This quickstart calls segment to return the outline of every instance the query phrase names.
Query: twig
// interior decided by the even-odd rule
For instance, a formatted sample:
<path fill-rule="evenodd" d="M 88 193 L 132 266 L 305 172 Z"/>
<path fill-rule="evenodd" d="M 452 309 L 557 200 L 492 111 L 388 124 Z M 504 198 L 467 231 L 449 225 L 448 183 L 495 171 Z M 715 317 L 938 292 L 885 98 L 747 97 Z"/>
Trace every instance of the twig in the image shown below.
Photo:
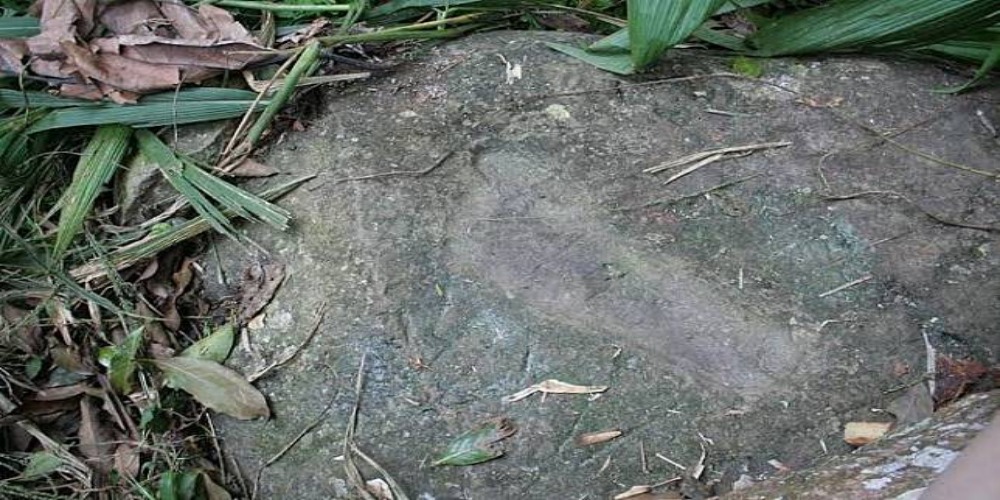
<path fill-rule="evenodd" d="M 823 197 L 829 201 L 844 201 L 869 196 L 880 195 L 898 198 L 908 203 L 919 211 L 924 215 L 933 221 L 943 225 L 989 232 L 1000 233 L 1000 227 L 984 225 L 962 223 L 945 218 L 924 209 L 917 203 L 901 193 L 889 191 L 870 190 L 872 191 L 864 191 L 842 195 L 832 195 Z"/>
<path fill-rule="evenodd" d="M 726 155 L 734 153 L 753 152 L 759 150 L 785 147 L 793 144 L 788 141 L 780 141 L 778 142 L 760 143 L 747 145 L 721 148 L 699 152 L 674 160 L 662 163 L 656 166 L 648 168 L 642 171 L 645 173 L 653 174 L 690 163 L 700 161 L 718 155 Z"/>
<path fill-rule="evenodd" d="M 387 471 L 369 456 L 359 449 L 355 443 L 351 443 L 351 447 L 352 451 L 362 458 L 366 462 L 379 473 L 389 486 L 394 496 L 394 500 L 408 500 L 408 497 L 402 488 Z"/>
<path fill-rule="evenodd" d="M 256 476 L 254 484 L 254 491 L 257 491 L 264 470 L 278 461 L 296 445 L 308 434 L 321 424 L 329 411 L 332 407 L 338 394 L 334 394 L 319 415 L 301 431 L 279 451 L 265 462 L 258 470 Z"/>
<path fill-rule="evenodd" d="M 614 209 L 613 211 L 619 212 L 636 210 L 661 205 L 667 205 L 694 198 L 697 198 L 707 194 L 734 186 L 755 178 L 763 174 L 757 173 L 752 175 L 722 183 L 697 192 L 680 196 L 679 197 L 667 198 L 651 201 L 641 205 Z"/>
<path fill-rule="evenodd" d="M 311 342 L 316 335 L 325 316 L 327 305 L 325 302 L 320 306 L 317 316 L 308 336 L 289 354 L 272 363 L 264 368 L 248 376 L 247 379 L 251 383 L 265 376 L 275 369 L 282 367 L 286 365 L 297 357 Z"/>
<path fill-rule="evenodd" d="M 398 176 L 408 176 L 419 177 L 427 175 L 445 163 L 456 151 L 450 150 L 437 159 L 433 164 L 426 168 L 421 170 L 405 171 L 394 171 L 337 179 L 330 182 L 334 185 L 349 182 L 370 180 L 374 179 Z M 326 183 L 321 183 L 308 190 L 313 191 L 324 185 Z"/>
<path fill-rule="evenodd" d="M 654 457 L 655 456 L 660 459 L 677 468 L 682 471 L 686 471 L 688 469 L 681 464 L 673 460 L 666 457 L 659 453 L 655 453 Z"/>
<path fill-rule="evenodd" d="M 865 276 L 844 284 L 820 294 L 819 294 L 818 298 L 824 298 L 854 286 L 864 283 L 873 279 L 873 275 L 865 275 Z"/>
<path fill-rule="evenodd" d="M 644 446 L 644 443 L 641 439 L 639 442 L 639 451 L 641 467 L 643 472 L 647 474 L 650 472 L 648 466 L 646 454 Z"/>
<path fill-rule="evenodd" d="M 721 154 L 715 154 L 701 160 L 673 175 L 665 181 L 664 180 L 663 185 L 669 184 L 705 166 L 720 160 L 726 156 L 720 153 Z"/>
<path fill-rule="evenodd" d="M 831 108 L 824 108 L 836 117 L 846 122 L 862 129 L 877 136 L 882 140 L 891 145 L 901 150 L 924 159 L 943 166 L 978 175 L 996 179 L 1000 179 L 1000 172 L 991 172 L 950 161 L 930 154 L 900 142 L 894 139 L 888 134 L 884 134 L 880 131 L 862 122 L 856 120 Z"/>
<path fill-rule="evenodd" d="M 349 482 L 356 488 L 361 496 L 366 500 L 376 500 L 374 496 L 369 493 L 365 487 L 365 481 L 359 470 L 353 460 L 352 448 L 354 445 L 354 436 L 356 429 L 360 408 L 364 376 L 364 371 L 366 354 L 362 353 L 355 385 L 355 401 L 344 436 L 343 445 L 344 469 Z"/>

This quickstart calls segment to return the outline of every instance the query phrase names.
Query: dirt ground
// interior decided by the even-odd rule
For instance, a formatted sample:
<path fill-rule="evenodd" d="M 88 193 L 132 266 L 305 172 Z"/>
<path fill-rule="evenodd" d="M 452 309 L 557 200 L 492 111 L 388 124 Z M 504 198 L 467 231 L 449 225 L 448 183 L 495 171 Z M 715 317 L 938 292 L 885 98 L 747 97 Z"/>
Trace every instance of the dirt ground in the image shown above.
<path fill-rule="evenodd" d="M 993 89 L 957 97 L 931 93 L 934 88 L 962 83 L 964 77 L 925 63 L 854 57 L 766 61 L 761 81 L 715 75 L 657 84 L 650 80 L 728 72 L 732 59 L 696 51 L 674 51 L 654 73 L 623 80 L 551 51 L 544 41 L 581 39 L 559 34 L 491 33 L 441 45 L 388 76 L 326 93 L 316 117 L 275 145 L 266 162 L 290 177 L 316 172 L 319 178 L 282 201 L 297 217 L 295 228 L 284 234 L 253 226 L 245 230 L 267 253 L 220 241 L 204 260 L 212 294 L 221 299 L 236 293 L 247 268 L 281 262 L 288 277 L 261 318 L 253 322 L 235 365 L 249 373 L 288 352 L 306 338 L 319 310 L 327 308 L 318 335 L 295 361 L 258 384 L 271 401 L 274 418 L 264 423 L 217 419 L 225 447 L 249 476 L 320 416 L 320 424 L 261 475 L 259 498 L 350 498 L 341 457 L 360 359 L 366 359 L 356 443 L 401 483 L 412 499 L 607 498 L 635 484 L 652 484 L 678 476 L 679 470 L 656 454 L 691 468 L 706 449 L 704 485 L 685 484 L 688 496 L 703 495 L 714 482 L 723 490 L 742 473 L 754 477 L 774 473 L 773 459 L 794 470 L 849 449 L 840 439 L 846 421 L 885 420 L 896 389 L 924 377 L 925 338 L 940 351 L 996 363 L 1000 339 L 1000 239 L 996 228 L 1000 205 L 998 143 L 983 121 L 1000 124 L 1000 94 Z M 454 437 L 498 415 L 511 418 L 518 428 L 501 459 L 470 467 L 431 467 Z M 791 144 L 709 164 L 669 184 L 642 170 L 702 150 L 779 141 Z M 551 395 L 504 404 L 502 398 L 545 379 L 609 387 L 601 396 Z M 618 428 L 625 434 L 609 443 L 580 447 L 578 434 Z M 882 142 L 871 131 L 896 134 Z"/>

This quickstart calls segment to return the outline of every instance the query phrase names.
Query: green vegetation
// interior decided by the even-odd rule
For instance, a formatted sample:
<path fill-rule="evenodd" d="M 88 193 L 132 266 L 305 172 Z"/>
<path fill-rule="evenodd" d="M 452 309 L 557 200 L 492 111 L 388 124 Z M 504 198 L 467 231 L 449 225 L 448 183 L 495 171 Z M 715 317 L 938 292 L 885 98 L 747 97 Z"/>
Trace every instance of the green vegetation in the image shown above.
<path fill-rule="evenodd" d="M 828 1 L 710 0 L 487 0 L 297 1 L 215 0 L 202 3 L 229 10 L 239 24 L 253 31 L 260 46 L 243 39 L 209 44 L 207 50 L 177 50 L 170 62 L 211 72 L 190 86 L 165 64 L 140 61 L 122 71 L 103 71 L 86 50 L 60 53 L 88 75 L 64 74 L 21 52 L 20 40 L 50 29 L 27 11 L 30 2 L 2 0 L 0 8 L 0 52 L 0 381 L 0 414 L 12 423 L 0 446 L 0 498 L 85 498 L 99 484 L 110 496 L 144 498 L 224 498 L 240 484 L 219 460 L 206 407 L 244 419 L 269 415 L 265 400 L 245 379 L 223 365 L 240 325 L 210 320 L 197 294 L 197 273 L 186 244 L 209 231 L 240 240 L 234 219 L 261 221 L 281 231 L 293 217 L 274 202 L 309 178 L 305 171 L 301 178 L 255 192 L 239 187 L 229 173 L 287 126 L 281 111 L 297 92 L 308 87 L 330 56 L 357 57 L 358 51 L 337 52 L 347 44 L 361 44 L 374 55 L 386 44 L 450 38 L 483 29 L 575 27 L 604 37 L 586 48 L 556 43 L 553 48 L 618 74 L 643 72 L 680 43 L 734 54 L 733 71 L 751 77 L 762 76 L 761 57 L 863 51 L 949 59 L 979 67 L 964 90 L 984 81 L 1000 59 L 1000 0 L 834 0 Z M 174 193 L 145 221 L 124 214 L 125 169 L 145 162 Z M 176 125 L 229 120 L 240 121 L 224 149 L 208 157 L 194 158 L 172 148 Z M 77 429 L 53 439 L 47 426 L 59 419 L 37 420 L 33 411 L 67 416 L 80 422 Z M 244 69 L 268 85 L 254 90 L 239 77 Z M 228 66 L 231 53 L 247 57 L 243 66 Z M 96 31 L 72 33 L 71 39 L 97 36 Z"/>

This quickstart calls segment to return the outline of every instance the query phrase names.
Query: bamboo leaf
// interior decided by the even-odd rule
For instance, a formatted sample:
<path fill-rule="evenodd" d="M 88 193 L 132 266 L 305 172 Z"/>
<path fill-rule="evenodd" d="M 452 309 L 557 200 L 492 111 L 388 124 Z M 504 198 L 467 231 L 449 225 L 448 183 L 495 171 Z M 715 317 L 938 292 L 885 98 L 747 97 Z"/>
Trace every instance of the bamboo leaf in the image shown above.
<path fill-rule="evenodd" d="M 667 49 L 685 40 L 717 10 L 724 4 L 725 0 L 629 0 L 627 4 L 629 21 L 628 30 L 632 63 L 637 70 L 641 70 L 656 62 Z"/>
<path fill-rule="evenodd" d="M 772 56 L 838 51 L 881 50 L 921 47 L 951 39 L 962 33 L 994 25 L 1000 20 L 1000 11 L 997 0 L 836 0 L 826 4 L 785 16 L 762 26 L 749 39 L 750 45 L 757 48 L 757 55 Z"/>
<path fill-rule="evenodd" d="M 55 260 L 60 260 L 71 243 L 82 228 L 86 217 L 91 211 L 102 188 L 110 179 L 118 167 L 127 150 L 132 131 L 129 127 L 120 125 L 107 125 L 98 128 L 81 155 L 70 184 L 63 195 L 59 226 L 53 250 Z"/>
<path fill-rule="evenodd" d="M 985 79 L 989 74 L 1000 62 L 1000 34 L 998 34 L 996 42 L 994 42 L 989 52 L 983 60 L 981 65 L 974 75 L 971 80 L 960 86 L 954 88 L 938 89 L 937 92 L 946 93 L 959 93 L 975 86 Z"/>
<path fill-rule="evenodd" d="M 21 479 L 35 479 L 49 475 L 57 471 L 65 462 L 55 453 L 47 451 L 39 451 L 31 454 L 27 465 L 21 474 Z"/>
<path fill-rule="evenodd" d="M 221 363 L 227 359 L 234 344 L 235 330 L 233 323 L 226 323 L 218 328 L 210 334 L 199 340 L 181 352 L 180 356 L 204 359 Z"/>
<path fill-rule="evenodd" d="M 266 418 L 271 416 L 264 396 L 238 373 L 216 362 L 192 357 L 176 357 L 149 361 L 164 373 L 168 386 L 187 392 L 203 405 L 213 410 L 244 420 L 262 417 Z"/>

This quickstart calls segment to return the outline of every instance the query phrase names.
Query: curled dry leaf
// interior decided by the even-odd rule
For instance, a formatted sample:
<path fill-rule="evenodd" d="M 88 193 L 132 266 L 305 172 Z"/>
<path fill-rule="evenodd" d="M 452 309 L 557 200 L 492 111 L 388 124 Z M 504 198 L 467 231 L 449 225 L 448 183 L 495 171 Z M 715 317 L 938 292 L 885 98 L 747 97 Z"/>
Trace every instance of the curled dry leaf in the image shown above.
<path fill-rule="evenodd" d="M 615 429 L 616 430 L 611 430 L 589 433 L 578 436 L 576 441 L 579 446 L 589 446 L 610 441 L 622 435 L 622 431 Z"/>
<path fill-rule="evenodd" d="M 497 418 L 476 429 L 468 431 L 457 437 L 450 445 L 442 457 L 432 465 L 472 465 L 488 461 L 502 456 L 505 452 L 499 442 L 516 433 L 516 428 L 511 420 L 507 418 Z"/>
<path fill-rule="evenodd" d="M 87 396 L 80 400 L 80 427 L 78 432 L 80 452 L 87 458 L 87 463 L 96 470 L 105 473 L 110 472 L 113 468 L 112 448 L 113 440 L 110 429 L 105 426 L 99 415 L 99 410 Z"/>
<path fill-rule="evenodd" d="M 384 480 L 380 478 L 369 480 L 365 482 L 365 489 L 377 500 L 394 500 L 394 496 L 388 483 Z"/>
<path fill-rule="evenodd" d="M 139 94 L 170 89 L 182 82 L 198 82 L 229 70 L 239 70 L 257 62 L 271 58 L 273 54 L 258 43 L 249 32 L 224 9 L 204 4 L 195 9 L 181 2 L 142 0 L 119 2 L 41 0 L 35 5 L 40 10 L 39 35 L 23 40 L 11 40 L 0 43 L 0 67 L 14 74 L 24 74 L 29 67 L 34 76 L 48 77 L 63 82 L 61 89 L 64 95 L 92 99 L 110 98 L 118 102 L 135 102 Z"/>
<path fill-rule="evenodd" d="M 503 401 L 508 403 L 519 401 L 539 392 L 547 394 L 595 394 L 604 392 L 609 388 L 606 386 L 586 386 L 570 384 L 554 379 L 549 379 L 529 387 L 512 395 L 504 397 Z"/>
<path fill-rule="evenodd" d="M 242 284 L 239 311 L 239 320 L 245 321 L 255 316 L 268 304 L 283 281 L 285 276 L 283 264 L 277 263 L 268 263 L 263 265 L 253 264 L 245 270 Z"/>

